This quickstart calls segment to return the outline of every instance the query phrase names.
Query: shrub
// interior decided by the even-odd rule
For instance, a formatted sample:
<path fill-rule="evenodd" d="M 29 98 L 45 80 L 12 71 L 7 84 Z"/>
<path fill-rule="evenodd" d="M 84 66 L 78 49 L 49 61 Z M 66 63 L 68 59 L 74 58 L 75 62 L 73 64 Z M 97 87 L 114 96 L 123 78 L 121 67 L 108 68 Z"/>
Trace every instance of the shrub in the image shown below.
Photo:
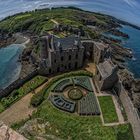
<path fill-rule="evenodd" d="M 31 99 L 31 103 L 30 104 L 34 107 L 36 107 L 40 105 L 44 99 L 44 92 L 42 91 L 34 95 Z"/>

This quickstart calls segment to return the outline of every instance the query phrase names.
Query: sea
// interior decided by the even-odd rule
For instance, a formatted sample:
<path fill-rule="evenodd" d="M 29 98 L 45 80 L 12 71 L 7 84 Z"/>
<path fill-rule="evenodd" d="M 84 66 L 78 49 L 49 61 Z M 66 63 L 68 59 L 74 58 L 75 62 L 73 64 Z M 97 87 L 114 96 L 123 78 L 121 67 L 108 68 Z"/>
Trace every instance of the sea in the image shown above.
<path fill-rule="evenodd" d="M 122 20 L 123 20 L 140 27 L 140 0 L 0 0 L 0 19 L 2 19 L 8 16 L 12 15 L 16 13 L 28 11 L 36 9 L 47 8 L 65 6 L 74 6 L 86 10 L 101 13 L 110 15 Z M 21 69 L 21 65 L 18 61 L 18 58 L 20 54 L 21 54 L 23 49 L 22 45 L 18 44 L 11 44 L 11 45 L 4 48 L 0 49 L 0 88 L 4 88 L 19 77 L 19 74 Z M 138 30 L 132 27 L 128 26 L 123 26 L 122 31 L 126 33 L 130 36 L 130 39 L 125 40 L 127 39 L 122 38 L 122 44 L 124 47 L 131 48 L 133 52 L 134 56 L 132 60 L 128 59 L 126 62 L 126 65 L 131 72 L 133 72 L 133 73 L 136 78 L 140 78 L 140 30 Z"/>
<path fill-rule="evenodd" d="M 13 44 L 8 46 L 4 48 L 1 48 L 0 51 L 0 89 L 2 89 L 6 87 L 12 82 L 16 80 L 19 76 L 21 68 L 21 64 L 18 60 L 19 58 L 19 54 L 20 56 L 24 47 L 23 45 L 19 44 Z"/>

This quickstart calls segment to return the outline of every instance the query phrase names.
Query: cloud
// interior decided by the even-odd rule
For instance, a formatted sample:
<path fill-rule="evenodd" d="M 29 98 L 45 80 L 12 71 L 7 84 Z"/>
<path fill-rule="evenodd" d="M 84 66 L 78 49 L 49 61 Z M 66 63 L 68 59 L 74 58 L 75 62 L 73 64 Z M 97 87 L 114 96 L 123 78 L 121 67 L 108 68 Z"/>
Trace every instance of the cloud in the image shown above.
<path fill-rule="evenodd" d="M 128 5 L 132 7 L 136 7 L 137 6 L 137 2 L 134 0 L 124 0 L 124 2 L 128 4 Z"/>

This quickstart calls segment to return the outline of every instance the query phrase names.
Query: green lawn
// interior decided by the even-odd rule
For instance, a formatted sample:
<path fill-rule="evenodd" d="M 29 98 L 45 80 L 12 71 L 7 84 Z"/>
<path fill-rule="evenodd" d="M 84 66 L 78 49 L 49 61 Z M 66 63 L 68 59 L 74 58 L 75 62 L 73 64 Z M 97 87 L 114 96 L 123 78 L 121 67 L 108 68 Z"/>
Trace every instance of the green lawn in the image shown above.
<path fill-rule="evenodd" d="M 13 32 L 17 32 L 21 31 L 21 28 L 24 31 L 30 31 L 35 33 L 39 35 L 43 32 L 47 30 L 52 28 L 54 24 L 51 21 L 50 23 L 50 19 L 54 19 L 58 21 L 60 24 L 69 25 L 70 25 L 77 28 L 77 27 L 81 26 L 85 28 L 86 29 L 88 29 L 82 21 L 84 19 L 92 19 L 96 20 L 98 26 L 107 26 L 111 19 L 109 18 L 111 17 L 106 16 L 96 13 L 90 13 L 71 8 L 57 8 L 50 10 L 51 9 L 47 9 L 32 11 L 24 13 L 21 13 L 17 15 L 11 16 L 0 22 L 0 29 L 3 29 L 12 33 Z"/>
<path fill-rule="evenodd" d="M 101 108 L 103 115 L 104 121 L 105 123 L 109 123 L 118 122 L 118 118 L 114 104 L 111 96 L 101 96 L 103 97 L 98 97 L 98 98 Z"/>
<path fill-rule="evenodd" d="M 66 140 L 69 138 L 71 140 L 134 140 L 133 135 L 131 128 L 132 127 L 128 124 L 118 126 L 110 127 L 103 127 L 99 116 L 89 117 L 83 117 L 76 115 L 63 112 L 57 109 L 47 100 L 38 108 L 38 110 L 36 114 L 34 114 L 33 118 L 41 118 L 46 122 L 48 123 L 49 121 L 50 126 L 46 128 L 46 132 L 47 134 L 51 134 L 63 139 Z"/>
<path fill-rule="evenodd" d="M 56 78 L 50 82 L 50 83 L 45 90 L 45 101 L 37 108 L 37 112 L 33 113 L 32 119 L 38 118 L 42 119 L 44 124 L 50 124 L 45 127 L 45 135 L 54 135 L 58 138 L 65 140 L 114 140 L 134 140 L 133 134 L 132 131 L 131 126 L 130 124 L 126 124 L 122 125 L 109 127 L 103 126 L 101 121 L 100 116 L 90 116 L 84 117 L 74 114 L 67 113 L 59 110 L 60 109 L 55 108 L 47 98 L 50 92 L 58 82 L 58 78 L 59 80 L 65 77 L 65 75 L 61 75 L 61 77 Z M 40 128 L 39 127 L 35 129 L 35 133 L 30 133 L 29 131 L 28 138 L 33 139 L 34 139 L 38 136 L 40 132 Z M 22 126 L 23 126 L 25 122 L 23 121 L 14 125 L 11 127 L 17 130 Z M 108 101 L 109 100 L 113 101 L 110 98 L 106 100 Z M 112 104 L 110 108 L 114 107 Z"/>

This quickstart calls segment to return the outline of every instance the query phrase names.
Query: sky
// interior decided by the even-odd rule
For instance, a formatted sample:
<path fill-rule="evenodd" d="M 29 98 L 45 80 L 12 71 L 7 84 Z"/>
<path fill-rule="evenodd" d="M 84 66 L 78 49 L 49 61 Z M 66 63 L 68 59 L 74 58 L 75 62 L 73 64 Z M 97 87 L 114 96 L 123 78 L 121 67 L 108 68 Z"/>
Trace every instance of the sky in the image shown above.
<path fill-rule="evenodd" d="M 107 14 L 114 16 L 122 20 L 129 22 L 138 26 L 140 26 L 140 0 L 0 0 L 0 19 L 1 19 L 9 15 L 15 14 L 16 13 L 34 9 L 39 8 L 44 8 L 44 6 L 45 4 L 45 7 L 62 6 L 76 6 L 84 9 L 87 10 L 104 13 Z"/>

